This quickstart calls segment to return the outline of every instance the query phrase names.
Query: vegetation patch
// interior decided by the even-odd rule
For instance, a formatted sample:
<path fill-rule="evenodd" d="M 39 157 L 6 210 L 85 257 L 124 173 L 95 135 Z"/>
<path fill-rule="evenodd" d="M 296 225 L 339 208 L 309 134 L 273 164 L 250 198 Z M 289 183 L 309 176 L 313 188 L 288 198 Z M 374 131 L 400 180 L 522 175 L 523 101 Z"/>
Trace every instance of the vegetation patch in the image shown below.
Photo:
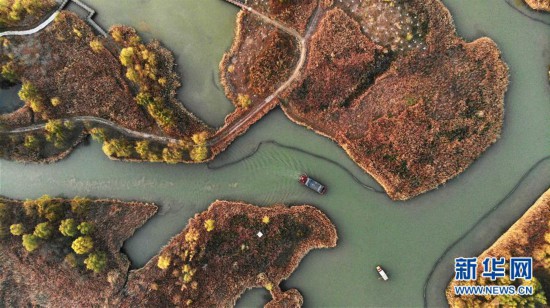
<path fill-rule="evenodd" d="M 44 306 L 73 307 L 85 305 L 103 306 L 116 297 L 124 285 L 130 263 L 120 252 L 123 241 L 156 212 L 156 205 L 140 203 L 126 203 L 108 200 L 93 200 L 77 197 L 73 199 L 52 198 L 46 195 L 34 200 L 18 201 L 0 198 L 0 282 L 2 286 L 0 306 L 10 307 L 35 305 Z"/>
<path fill-rule="evenodd" d="M 216 201 L 208 210 L 195 216 L 183 232 L 173 238 L 167 246 L 143 268 L 135 271 L 130 274 L 126 295 L 122 301 L 125 308 L 137 305 L 156 306 L 231 306 L 246 289 L 253 287 L 263 287 L 270 291 L 275 302 L 301 302 L 302 298 L 297 290 L 291 290 L 283 293 L 279 287 L 280 281 L 288 277 L 294 270 L 303 256 L 312 248 L 335 247 L 337 238 L 336 230 L 324 214 L 310 206 L 297 206 L 289 208 L 282 206 L 262 208 L 238 202 Z"/>

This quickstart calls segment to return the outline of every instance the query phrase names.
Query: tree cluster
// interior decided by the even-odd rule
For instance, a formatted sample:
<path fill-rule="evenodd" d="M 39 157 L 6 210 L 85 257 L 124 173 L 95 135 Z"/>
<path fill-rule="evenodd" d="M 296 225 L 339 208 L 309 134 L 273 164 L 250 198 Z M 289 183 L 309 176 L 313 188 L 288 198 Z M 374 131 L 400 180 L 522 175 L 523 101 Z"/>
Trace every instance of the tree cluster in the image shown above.
<path fill-rule="evenodd" d="M 86 220 L 92 203 L 88 198 L 77 197 L 68 202 L 45 195 L 35 200 L 28 200 L 23 203 L 23 213 L 19 216 L 12 213 L 10 217 L 6 204 L 0 203 L 0 221 L 4 226 L 8 218 L 18 221 L 11 223 L 9 230 L 12 236 L 21 237 L 22 245 L 27 252 L 31 253 L 49 242 L 55 242 L 57 247 L 61 242 L 68 246 L 64 249 L 72 249 L 73 252 L 66 255 L 65 260 L 69 266 L 74 267 L 81 265 L 96 273 L 103 271 L 107 264 L 107 255 L 97 247 L 94 238 L 94 224 Z"/>
<path fill-rule="evenodd" d="M 170 108 L 163 97 L 164 88 L 167 82 L 166 78 L 159 76 L 157 55 L 144 44 L 142 43 L 141 39 L 135 32 L 125 28 L 115 28 L 110 32 L 113 39 L 123 47 L 120 52 L 119 58 L 120 62 L 126 69 L 126 78 L 138 86 L 139 92 L 135 98 L 136 103 L 144 107 L 162 129 L 169 130 L 175 126 L 176 120 L 174 113 Z"/>

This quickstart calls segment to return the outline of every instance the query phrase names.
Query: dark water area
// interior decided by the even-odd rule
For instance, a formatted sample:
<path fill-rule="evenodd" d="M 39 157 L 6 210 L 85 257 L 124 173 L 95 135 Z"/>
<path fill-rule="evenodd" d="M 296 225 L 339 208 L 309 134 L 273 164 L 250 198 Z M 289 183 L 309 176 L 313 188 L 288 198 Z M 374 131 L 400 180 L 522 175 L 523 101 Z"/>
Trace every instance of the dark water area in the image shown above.
<path fill-rule="evenodd" d="M 10 113 L 24 106 L 24 102 L 19 99 L 18 94 L 19 90 L 21 89 L 21 85 L 14 85 L 16 86 L 11 86 L 3 88 L 0 88 L 0 114 L 5 114 Z"/>

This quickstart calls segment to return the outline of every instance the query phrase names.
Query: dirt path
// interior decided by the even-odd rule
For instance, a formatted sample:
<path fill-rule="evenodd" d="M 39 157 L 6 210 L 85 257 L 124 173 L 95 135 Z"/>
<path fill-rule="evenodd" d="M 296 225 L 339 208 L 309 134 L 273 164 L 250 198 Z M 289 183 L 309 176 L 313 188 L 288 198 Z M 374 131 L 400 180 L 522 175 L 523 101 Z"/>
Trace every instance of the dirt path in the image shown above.
<path fill-rule="evenodd" d="M 291 76 L 276 90 L 262 102 L 252 107 L 249 112 L 235 121 L 227 124 L 217 131 L 211 139 L 207 143 L 209 147 L 214 148 L 224 149 L 234 140 L 267 113 L 278 105 L 277 97 L 293 83 L 300 75 L 307 57 L 307 45 L 306 43 L 316 26 L 322 11 L 319 4 L 314 14 L 304 36 L 302 36 L 295 30 L 277 21 L 272 19 L 251 7 L 233 0 L 225 0 L 258 17 L 265 22 L 293 37 L 298 43 L 300 54 L 299 60 Z M 179 139 L 149 134 L 131 130 L 120 126 L 115 123 L 105 119 L 91 116 L 80 116 L 78 117 L 66 118 L 62 120 L 72 121 L 91 122 L 104 125 L 133 137 L 153 140 L 167 143 L 172 142 L 177 142 Z M 24 31 L 8 31 L 0 33 L 0 37 L 17 35 L 15 36 L 30 35 L 39 32 L 52 22 L 59 13 L 65 6 L 69 0 L 65 0 L 55 12 L 45 21 L 38 26 L 32 29 Z M 20 133 L 29 132 L 45 128 L 45 124 L 36 124 L 26 127 L 0 132 L 1 134 Z"/>

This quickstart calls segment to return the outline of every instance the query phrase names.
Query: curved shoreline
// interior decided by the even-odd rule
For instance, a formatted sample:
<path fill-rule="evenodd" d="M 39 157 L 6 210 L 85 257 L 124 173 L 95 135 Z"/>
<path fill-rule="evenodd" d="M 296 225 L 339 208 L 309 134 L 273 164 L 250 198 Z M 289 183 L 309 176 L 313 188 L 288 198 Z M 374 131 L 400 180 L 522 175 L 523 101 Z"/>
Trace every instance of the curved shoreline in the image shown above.
<path fill-rule="evenodd" d="M 242 117 L 233 122 L 227 123 L 216 131 L 211 139 L 207 141 L 206 145 L 212 149 L 211 154 L 204 162 L 210 161 L 218 154 L 227 148 L 235 139 L 246 131 L 253 124 L 278 105 L 278 101 L 275 100 L 277 96 L 288 88 L 299 76 L 307 57 L 307 50 L 305 42 L 313 30 L 311 26 L 303 37 L 295 30 L 286 26 L 279 22 L 270 18 L 248 6 L 233 0 L 224 0 L 239 7 L 243 10 L 255 15 L 265 22 L 290 35 L 297 40 L 300 50 L 300 58 L 291 76 L 274 92 L 267 97 L 262 103 L 255 106 Z M 101 118 L 89 116 L 80 116 L 76 117 L 59 119 L 66 121 L 85 121 L 98 123 L 119 131 L 134 137 L 154 140 L 167 143 L 180 141 L 179 139 L 133 131 L 128 129 L 108 120 Z M 72 0 L 64 0 L 63 4 L 44 22 L 35 28 L 23 31 L 8 31 L 0 33 L 0 37 L 13 35 L 20 36 L 28 35 L 36 33 L 42 30 L 52 22 L 59 13 Z M 29 132 L 45 128 L 45 123 L 42 123 L 0 132 L 0 134 L 5 134 Z M 315 25 L 320 13 L 320 2 L 310 22 Z M 83 5 L 79 0 L 76 4 Z M 63 158 L 58 156 L 57 160 Z M 87 18 L 90 19 L 93 13 Z"/>
<path fill-rule="evenodd" d="M 427 277 L 423 287 L 423 291 L 424 307 L 430 307 L 434 306 L 429 303 L 428 294 L 428 289 L 436 271 L 438 271 L 440 265 L 452 257 L 448 255 L 455 247 L 467 237 L 474 233 L 474 231 L 482 226 L 485 220 L 490 220 L 492 215 L 498 212 L 502 205 L 506 203 L 514 194 L 531 174 L 535 172 L 539 167 L 550 160 L 550 156 L 546 156 L 538 161 L 522 175 L 518 181 L 506 195 L 487 212 L 474 223 L 471 228 L 467 230 L 458 238 L 454 241 L 446 248 L 441 256 L 437 259 Z M 441 292 L 441 296 L 445 298 L 445 290 L 449 281 L 447 281 L 443 287 L 443 292 Z M 490 243 L 483 248 L 482 251 L 489 247 L 494 240 L 486 240 Z M 532 206 L 532 202 L 526 204 L 527 209 Z M 449 271 L 449 279 L 450 281 L 452 274 L 450 268 Z M 507 226 L 509 227 L 515 223 L 517 219 Z M 523 211 L 518 218 L 522 216 L 526 211 Z M 497 238 L 503 234 L 499 233 L 496 237 Z M 506 232 L 507 228 L 501 231 Z"/>

